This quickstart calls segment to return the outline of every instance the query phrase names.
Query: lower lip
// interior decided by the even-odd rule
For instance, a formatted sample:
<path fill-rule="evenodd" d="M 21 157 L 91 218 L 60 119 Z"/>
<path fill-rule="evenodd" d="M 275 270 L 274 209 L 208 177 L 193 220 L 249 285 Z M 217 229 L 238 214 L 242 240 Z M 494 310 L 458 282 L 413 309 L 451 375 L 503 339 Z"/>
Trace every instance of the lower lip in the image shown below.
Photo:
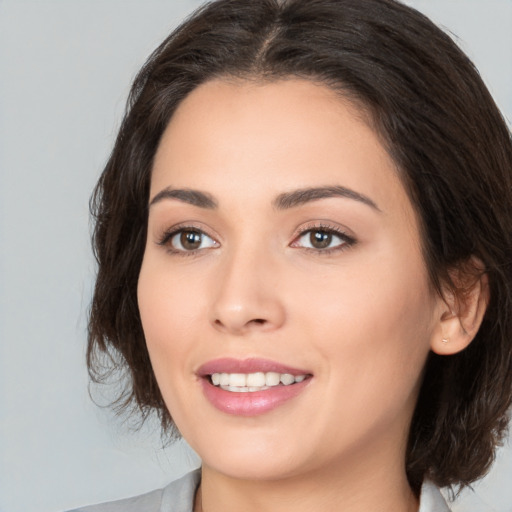
<path fill-rule="evenodd" d="M 256 416 L 270 411 L 284 404 L 301 393 L 312 379 L 308 378 L 301 382 L 286 386 L 284 385 L 273 386 L 266 390 L 251 392 L 231 392 L 214 385 L 206 378 L 201 378 L 203 390 L 206 397 L 214 407 L 223 412 L 228 414 L 242 416 Z"/>

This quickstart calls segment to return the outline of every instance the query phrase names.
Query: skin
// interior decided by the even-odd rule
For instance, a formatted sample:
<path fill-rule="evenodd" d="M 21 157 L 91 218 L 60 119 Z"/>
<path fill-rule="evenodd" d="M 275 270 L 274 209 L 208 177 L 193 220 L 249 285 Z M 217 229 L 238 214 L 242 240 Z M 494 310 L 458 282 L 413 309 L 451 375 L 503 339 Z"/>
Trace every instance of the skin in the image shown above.
<path fill-rule="evenodd" d="M 459 341 L 460 323 L 447 304 L 431 290 L 423 258 L 416 215 L 391 158 L 357 109 L 328 88 L 304 80 L 292 79 L 268 83 L 217 80 L 201 85 L 180 104 L 164 134 L 155 157 L 150 194 L 149 218 L 147 243 L 138 286 L 139 308 L 153 368 L 166 404 L 182 435 L 203 459 L 202 482 L 196 501 L 196 511 L 335 511 L 415 511 L 419 504 L 408 486 L 404 467 L 406 438 L 429 349 L 447 350 L 441 338 L 452 335 L 454 352 L 470 340 Z M 248 418 L 218 411 L 205 397 L 197 371 L 202 364 L 220 357 L 265 358 L 308 371 L 313 376 L 300 394 L 270 412 Z M 325 186 L 347 188 L 371 200 L 375 207 L 351 197 L 325 197 L 287 208 L 275 207 L 276 197 L 294 190 Z M 218 206 L 214 209 L 193 205 L 182 198 L 162 197 L 162 190 L 191 189 L 208 193 Z M 180 228 L 204 231 L 199 248 L 188 250 L 179 244 L 179 234 L 161 243 L 166 233 Z M 334 235 L 328 249 L 310 248 L 310 232 L 333 229 L 349 235 Z"/>

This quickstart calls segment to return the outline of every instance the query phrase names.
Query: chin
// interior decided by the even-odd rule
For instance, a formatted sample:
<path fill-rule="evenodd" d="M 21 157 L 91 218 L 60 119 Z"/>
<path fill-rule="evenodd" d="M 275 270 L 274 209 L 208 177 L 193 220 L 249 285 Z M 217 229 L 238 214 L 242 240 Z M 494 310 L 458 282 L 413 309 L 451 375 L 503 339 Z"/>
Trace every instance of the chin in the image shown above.
<path fill-rule="evenodd" d="M 211 461 L 203 458 L 203 464 L 208 467 L 228 477 L 244 480 L 261 481 L 283 480 L 301 473 L 302 465 L 300 461 L 290 460 L 283 460 L 282 455 L 278 458 L 270 456 L 252 457 L 247 459 L 247 456 L 241 457 L 236 453 L 231 457 L 224 457 Z"/>
<path fill-rule="evenodd" d="M 281 426 L 278 432 L 263 432 L 264 429 L 224 429 L 220 432 L 209 429 L 207 439 L 200 439 L 185 435 L 193 449 L 201 455 L 203 465 L 227 476 L 247 480 L 273 480 L 286 478 L 300 472 L 305 463 L 304 458 L 305 451 L 302 443 L 288 435 Z"/>

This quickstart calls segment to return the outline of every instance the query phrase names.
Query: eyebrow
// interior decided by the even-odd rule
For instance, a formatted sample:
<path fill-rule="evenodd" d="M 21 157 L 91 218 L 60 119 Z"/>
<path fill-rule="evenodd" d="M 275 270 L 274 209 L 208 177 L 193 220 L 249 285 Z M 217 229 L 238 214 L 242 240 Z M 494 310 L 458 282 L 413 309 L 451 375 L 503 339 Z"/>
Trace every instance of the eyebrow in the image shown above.
<path fill-rule="evenodd" d="M 173 199 L 202 208 L 209 209 L 216 209 L 218 205 L 214 198 L 208 193 L 190 189 L 174 189 L 170 187 L 167 187 L 154 196 L 150 202 L 149 207 L 165 199 Z"/>
<path fill-rule="evenodd" d="M 340 186 L 325 186 L 300 189 L 278 195 L 272 203 L 274 207 L 280 210 L 289 209 L 310 202 L 326 198 L 339 197 L 351 199 L 362 203 L 379 212 L 381 211 L 374 201 L 368 197 L 351 189 Z M 166 199 L 171 199 L 176 200 L 202 208 L 209 209 L 216 209 L 218 205 L 217 201 L 210 194 L 196 190 L 190 189 L 174 189 L 168 186 L 153 197 L 148 206 L 151 206 Z"/>
<path fill-rule="evenodd" d="M 310 202 L 325 198 L 340 197 L 354 200 L 364 204 L 379 212 L 382 212 L 375 202 L 368 197 L 362 194 L 348 188 L 340 186 L 327 186 L 323 187 L 306 188 L 280 194 L 273 202 L 274 207 L 281 210 L 288 209 Z"/>

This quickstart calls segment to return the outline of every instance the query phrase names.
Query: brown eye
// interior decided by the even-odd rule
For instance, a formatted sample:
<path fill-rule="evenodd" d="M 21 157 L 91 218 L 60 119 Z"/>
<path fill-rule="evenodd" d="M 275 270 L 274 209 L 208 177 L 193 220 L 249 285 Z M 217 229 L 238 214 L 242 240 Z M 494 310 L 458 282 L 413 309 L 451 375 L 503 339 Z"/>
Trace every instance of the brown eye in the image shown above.
<path fill-rule="evenodd" d="M 330 246 L 332 242 L 333 237 L 332 233 L 324 231 L 319 230 L 315 231 L 311 231 L 309 236 L 310 240 L 311 247 L 318 249 L 324 249 Z"/>
<path fill-rule="evenodd" d="M 299 247 L 317 251 L 320 253 L 328 253 L 346 248 L 355 244 L 356 240 L 352 237 L 334 229 L 319 227 L 306 230 L 297 238 L 294 241 L 291 245 L 293 247 Z"/>
<path fill-rule="evenodd" d="M 204 249 L 217 247 L 218 243 L 203 232 L 195 229 L 182 229 L 177 231 L 168 238 L 169 242 L 165 242 L 166 246 L 168 243 L 175 252 L 191 252 Z"/>
<path fill-rule="evenodd" d="M 180 243 L 184 250 L 194 250 L 199 248 L 201 244 L 202 238 L 201 233 L 194 231 L 183 231 L 180 235 Z"/>

